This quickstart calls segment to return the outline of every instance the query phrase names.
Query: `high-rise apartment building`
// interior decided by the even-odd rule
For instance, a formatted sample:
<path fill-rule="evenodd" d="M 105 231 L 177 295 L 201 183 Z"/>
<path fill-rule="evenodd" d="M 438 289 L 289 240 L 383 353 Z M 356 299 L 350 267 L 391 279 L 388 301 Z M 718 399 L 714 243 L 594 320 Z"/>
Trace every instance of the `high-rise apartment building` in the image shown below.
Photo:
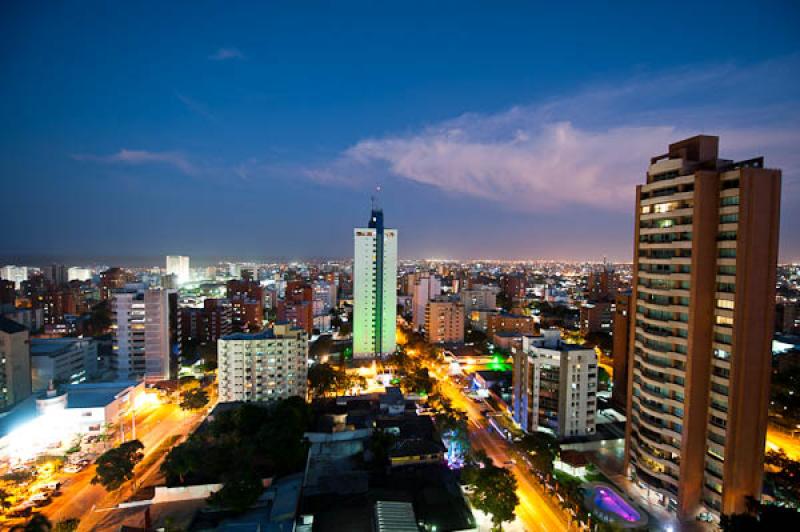
<path fill-rule="evenodd" d="M 747 498 L 761 495 L 771 364 L 771 338 L 773 333 L 781 176 L 780 171 L 763 168 L 763 157 L 737 162 L 718 158 L 718 137 L 701 135 L 669 145 L 669 153 L 652 158 L 645 184 L 637 187 L 631 338 L 629 347 L 631 355 L 625 459 L 631 476 L 663 496 L 664 505 L 686 519 L 704 508 L 714 513 L 731 514 L 745 512 Z"/>
<path fill-rule="evenodd" d="M 465 323 L 464 306 L 458 299 L 445 296 L 440 296 L 432 299 L 427 303 L 425 311 L 425 333 L 426 341 L 430 343 L 463 343 Z"/>
<path fill-rule="evenodd" d="M 221 338 L 218 342 L 218 360 L 219 398 L 220 402 L 243 401 L 270 401 L 284 399 L 293 396 L 306 397 L 307 380 L 308 336 L 304 330 L 292 327 L 288 324 L 276 324 L 273 329 L 266 329 L 257 333 L 235 333 Z"/>
<path fill-rule="evenodd" d="M 190 280 L 190 258 L 187 256 L 166 256 L 166 274 L 169 275 L 173 274 L 176 275 L 177 281 L 180 286 Z"/>
<path fill-rule="evenodd" d="M 598 372 L 596 352 L 591 347 L 564 343 L 561 339 L 559 329 L 547 329 L 538 336 L 525 336 L 522 340 L 522 348 L 514 352 L 512 411 L 513 418 L 526 433 L 544 429 L 552 431 L 560 440 L 590 435 L 595 432 L 595 419 Z"/>
<path fill-rule="evenodd" d="M 421 330 L 425 324 L 426 316 L 426 310 L 428 302 L 441 294 L 441 282 L 438 276 L 432 275 L 420 275 L 418 274 L 413 288 L 412 299 L 412 325 L 415 330 Z"/>
<path fill-rule="evenodd" d="M 397 230 L 384 228 L 383 210 L 373 209 L 368 227 L 354 229 L 354 242 L 355 246 L 353 278 L 354 311 L 353 342 L 354 356 L 362 358 L 392 354 L 396 349 L 397 262 Z"/>
<path fill-rule="evenodd" d="M 111 307 L 112 311 L 113 349 L 111 367 L 116 373 L 119 380 L 141 377 L 152 380 L 162 380 L 170 378 L 170 347 L 169 302 L 168 291 L 160 289 L 147 289 L 143 293 L 125 292 L 118 292 L 113 295 Z"/>
<path fill-rule="evenodd" d="M 0 315 L 0 412 L 10 408 L 30 396 L 32 392 L 31 371 L 31 361 L 29 345 L 29 331 L 17 322 Z"/>
<path fill-rule="evenodd" d="M 611 405 L 621 412 L 626 411 L 628 386 L 630 330 L 631 310 L 631 293 L 618 293 L 615 299 L 615 307 L 613 317 L 612 350 L 612 357 L 613 375 Z"/>

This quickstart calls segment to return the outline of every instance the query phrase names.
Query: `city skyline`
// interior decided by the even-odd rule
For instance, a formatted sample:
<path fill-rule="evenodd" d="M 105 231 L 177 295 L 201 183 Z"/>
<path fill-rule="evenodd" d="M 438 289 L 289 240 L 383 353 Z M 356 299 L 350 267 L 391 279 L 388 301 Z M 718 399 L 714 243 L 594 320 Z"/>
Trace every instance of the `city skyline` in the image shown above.
<path fill-rule="evenodd" d="M 11 5 L 2 21 L 3 65 L 11 81 L 0 88 L 0 116 L 8 126 L 0 135 L 0 173 L 5 189 L 0 208 L 26 231 L 3 232 L 0 251 L 8 263 L 39 255 L 154 257 L 174 253 L 202 257 L 348 257 L 349 229 L 357 225 L 375 183 L 383 185 L 383 205 L 407 240 L 400 258 L 609 259 L 630 262 L 634 199 L 631 189 L 647 172 L 642 162 L 659 147 L 701 133 L 721 136 L 723 150 L 733 158 L 763 154 L 768 167 L 784 169 L 780 262 L 800 260 L 800 204 L 797 87 L 800 41 L 793 25 L 798 7 L 789 3 L 767 12 L 754 5 L 707 4 L 688 19 L 677 10 L 660 13 L 655 6 L 627 6 L 631 17 L 645 17 L 647 25 L 628 24 L 593 6 L 568 15 L 575 31 L 563 33 L 553 21 L 565 16 L 559 7 L 521 7 L 517 17 L 447 3 L 424 9 L 425 25 L 411 24 L 423 11 L 419 4 L 395 10 L 357 5 L 316 12 L 265 5 L 256 10 L 202 8 L 190 13 L 175 5 L 152 13 L 130 8 L 35 12 Z M 759 22 L 748 27 L 754 38 L 748 43 L 727 30 L 743 17 Z M 677 33 L 668 46 L 651 35 Z M 63 231 L 65 218 L 81 231 Z"/>

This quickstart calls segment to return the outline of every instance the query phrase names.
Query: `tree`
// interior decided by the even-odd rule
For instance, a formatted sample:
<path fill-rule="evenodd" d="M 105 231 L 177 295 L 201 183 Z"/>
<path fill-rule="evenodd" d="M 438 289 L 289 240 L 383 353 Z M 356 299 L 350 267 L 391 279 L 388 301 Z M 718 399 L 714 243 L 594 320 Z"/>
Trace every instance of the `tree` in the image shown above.
<path fill-rule="evenodd" d="M 80 519 L 76 518 L 72 518 L 68 519 L 65 519 L 57 522 L 52 532 L 73 532 L 77 531 L 80 523 Z"/>
<path fill-rule="evenodd" d="M 97 459 L 96 476 L 90 481 L 94 484 L 101 484 L 106 490 L 111 491 L 118 489 L 125 482 L 133 478 L 135 466 L 143 459 L 143 444 L 138 440 L 132 440 L 106 452 Z"/>
<path fill-rule="evenodd" d="M 197 410 L 206 406 L 209 402 L 208 392 L 205 389 L 199 388 L 188 390 L 183 393 L 180 405 L 181 409 L 186 410 Z"/>
<path fill-rule="evenodd" d="M 232 474 L 223 484 L 223 487 L 208 498 L 209 504 L 218 508 L 231 510 L 235 512 L 243 512 L 249 508 L 258 498 L 263 491 L 263 484 L 256 476 L 251 473 L 233 476 Z"/>
<path fill-rule="evenodd" d="M 318 363 L 309 368 L 307 376 L 310 388 L 314 397 L 323 397 L 335 390 L 336 376 L 336 370 L 330 364 L 324 363 Z"/>
<path fill-rule="evenodd" d="M 470 496 L 470 500 L 474 507 L 490 515 L 492 520 L 494 531 L 501 531 L 503 522 L 514 520 L 515 516 L 514 509 L 520 503 L 516 493 L 517 482 L 512 473 L 506 469 L 497 467 L 490 463 L 481 468 L 471 466 L 464 469 L 462 480 L 474 490 Z"/>
<path fill-rule="evenodd" d="M 535 432 L 524 436 L 521 445 L 528 453 L 530 457 L 532 467 L 537 470 L 545 474 L 551 474 L 553 470 L 553 462 L 559 449 L 558 444 L 555 438 L 547 434 L 540 432 Z"/>
<path fill-rule="evenodd" d="M 765 463 L 768 467 L 768 471 L 766 475 L 768 482 L 772 483 L 775 487 L 776 494 L 780 500 L 795 506 L 800 502 L 800 462 L 790 459 L 783 450 L 778 451 L 768 451 L 765 457 Z"/>
<path fill-rule="evenodd" d="M 31 518 L 26 524 L 14 526 L 9 530 L 12 532 L 53 532 L 53 525 L 44 515 L 37 513 L 31 517 Z"/>
<path fill-rule="evenodd" d="M 11 501 L 7 500 L 12 496 L 9 492 L 4 489 L 0 488 L 0 509 L 6 510 L 12 506 Z"/>
<path fill-rule="evenodd" d="M 381 429 L 376 429 L 372 435 L 369 444 L 369 448 L 373 455 L 374 461 L 376 467 L 382 469 L 389 465 L 390 455 L 389 457 L 389 452 L 396 440 L 394 435 Z"/>
<path fill-rule="evenodd" d="M 92 307 L 89 319 L 89 327 L 93 335 L 101 335 L 109 329 L 112 323 L 112 315 L 109 300 L 105 300 Z"/>
<path fill-rule="evenodd" d="M 184 484 L 184 477 L 194 471 L 199 465 L 200 461 L 197 450 L 193 444 L 185 444 L 175 447 L 170 450 L 161 466 L 161 471 L 168 476 L 178 477 L 180 484 Z"/>

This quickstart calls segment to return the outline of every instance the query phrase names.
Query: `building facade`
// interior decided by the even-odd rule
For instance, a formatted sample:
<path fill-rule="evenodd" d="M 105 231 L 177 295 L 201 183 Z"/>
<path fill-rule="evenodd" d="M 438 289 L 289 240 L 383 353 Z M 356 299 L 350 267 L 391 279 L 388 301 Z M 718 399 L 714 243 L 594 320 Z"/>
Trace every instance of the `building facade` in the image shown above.
<path fill-rule="evenodd" d="M 457 299 L 441 296 L 432 299 L 427 303 L 425 313 L 425 338 L 428 343 L 463 343 L 465 322 L 463 304 Z"/>
<path fill-rule="evenodd" d="M 179 285 L 186 283 L 190 280 L 190 258 L 187 256 L 166 256 L 166 275 L 175 275 Z"/>
<path fill-rule="evenodd" d="M 0 315 L 0 411 L 10 408 L 32 394 L 29 340 L 29 330 L 17 322 Z"/>
<path fill-rule="evenodd" d="M 629 366 L 628 362 L 629 356 L 631 308 L 631 293 L 618 293 L 615 299 L 612 340 L 612 366 L 613 372 L 611 405 L 621 412 L 625 412 L 627 403 L 628 379 Z"/>
<path fill-rule="evenodd" d="M 266 329 L 258 333 L 236 333 L 221 338 L 218 342 L 218 360 L 219 398 L 220 402 L 243 401 L 271 401 L 296 396 L 306 399 L 307 379 L 308 336 L 304 330 L 285 324 L 276 324 L 273 329 Z"/>
<path fill-rule="evenodd" d="M 170 375 L 170 336 L 168 291 L 160 289 L 149 289 L 142 292 L 118 292 L 113 294 L 112 306 L 113 353 L 110 367 L 116 374 L 118 380 L 142 377 L 152 380 L 168 379 Z"/>
<path fill-rule="evenodd" d="M 770 345 L 773 332 L 781 176 L 780 171 L 763 168 L 763 158 L 737 162 L 718 158 L 718 137 L 702 135 L 669 145 L 668 153 L 651 159 L 646 184 L 637 186 L 634 270 L 631 330 L 625 462 L 631 476 L 662 496 L 664 505 L 685 519 L 704 509 L 719 515 L 745 512 L 747 497 L 759 498 L 761 493 L 771 367 Z"/>
<path fill-rule="evenodd" d="M 363 358 L 388 355 L 396 351 L 397 262 L 398 230 L 384 228 L 383 214 L 382 210 L 373 209 L 368 227 L 354 229 L 354 241 L 355 247 L 353 277 L 354 315 L 353 336 L 353 347 L 354 357 Z"/>
<path fill-rule="evenodd" d="M 525 336 L 522 340 L 522 347 L 514 353 L 512 408 L 513 419 L 525 432 L 533 432 L 542 429 L 552 432 L 558 439 L 567 439 L 593 435 L 595 431 L 596 398 L 598 374 L 596 353 L 593 348 L 562 342 L 558 329 L 547 329 L 539 336 Z"/>
<path fill-rule="evenodd" d="M 413 288 L 412 299 L 412 323 L 414 330 L 420 331 L 424 326 L 426 321 L 426 310 L 428 302 L 441 294 L 441 280 L 436 275 L 424 275 L 418 274 Z"/>
<path fill-rule="evenodd" d="M 64 384 L 75 384 L 83 382 L 91 378 L 98 372 L 98 349 L 97 342 L 91 338 L 32 338 L 30 342 L 32 388 L 34 392 L 45 391 L 52 381 L 55 385 Z"/>

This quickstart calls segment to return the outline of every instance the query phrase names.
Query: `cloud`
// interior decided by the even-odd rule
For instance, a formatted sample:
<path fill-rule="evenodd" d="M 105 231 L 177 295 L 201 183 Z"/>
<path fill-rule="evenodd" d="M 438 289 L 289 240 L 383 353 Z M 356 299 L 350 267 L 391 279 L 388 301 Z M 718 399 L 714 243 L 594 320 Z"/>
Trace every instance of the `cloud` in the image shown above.
<path fill-rule="evenodd" d="M 186 174 L 192 175 L 196 173 L 197 169 L 181 152 L 157 152 L 142 150 L 137 150 L 121 149 L 116 153 L 108 155 L 76 154 L 72 155 L 73 159 L 81 161 L 89 161 L 112 164 L 140 165 L 151 164 L 159 164 L 171 166 Z"/>
<path fill-rule="evenodd" d="M 776 73 L 799 63 L 796 56 L 781 62 L 771 62 L 744 69 L 729 64 L 632 80 L 612 87 L 597 87 L 577 94 L 533 105 L 519 106 L 491 114 L 470 113 L 422 128 L 410 134 L 364 139 L 348 148 L 329 164 L 305 171 L 310 178 L 324 183 L 360 185 L 368 181 L 390 177 L 424 184 L 456 196 L 461 195 L 484 199 L 527 212 L 578 207 L 630 211 L 636 184 L 643 182 L 649 157 L 666 152 L 669 143 L 701 133 L 720 135 L 720 157 L 742 159 L 764 154 L 768 165 L 784 168 L 785 193 L 796 189 L 800 172 L 800 129 L 796 126 L 799 106 L 796 96 L 775 91 L 773 83 L 759 92 L 754 89 L 753 80 L 775 79 Z M 779 81 L 776 85 L 797 86 Z"/>
<path fill-rule="evenodd" d="M 213 61 L 222 61 L 234 59 L 244 59 L 244 54 L 238 49 L 234 47 L 222 47 L 212 54 L 207 57 Z"/>
<path fill-rule="evenodd" d="M 216 117 L 208 110 L 208 106 L 204 103 L 193 99 L 179 92 L 175 91 L 175 95 L 184 106 L 192 112 L 209 120 L 216 121 Z"/>

